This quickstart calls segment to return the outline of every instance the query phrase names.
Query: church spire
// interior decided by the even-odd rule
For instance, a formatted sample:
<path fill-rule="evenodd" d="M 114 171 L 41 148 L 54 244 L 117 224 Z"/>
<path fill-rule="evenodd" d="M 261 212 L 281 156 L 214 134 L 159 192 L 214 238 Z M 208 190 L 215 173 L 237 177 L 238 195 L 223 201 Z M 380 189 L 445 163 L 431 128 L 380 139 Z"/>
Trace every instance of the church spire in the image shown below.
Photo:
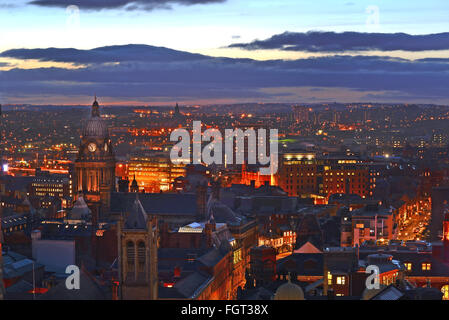
<path fill-rule="evenodd" d="M 139 189 L 135 174 L 134 173 L 134 178 L 131 184 L 131 190 L 129 190 L 133 193 L 138 193 L 139 191 Z"/>

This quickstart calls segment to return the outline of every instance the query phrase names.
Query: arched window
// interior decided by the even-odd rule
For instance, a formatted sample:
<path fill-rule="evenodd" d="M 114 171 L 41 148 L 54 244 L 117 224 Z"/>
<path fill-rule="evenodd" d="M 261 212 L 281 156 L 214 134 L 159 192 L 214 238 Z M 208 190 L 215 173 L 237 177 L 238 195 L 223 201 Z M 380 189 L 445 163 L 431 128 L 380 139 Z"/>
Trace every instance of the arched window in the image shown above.
<path fill-rule="evenodd" d="M 132 241 L 128 241 L 127 244 L 126 248 L 127 252 L 126 251 L 127 256 L 127 260 L 128 268 L 129 272 L 133 272 L 135 261 L 135 249 L 134 242 Z"/>
<path fill-rule="evenodd" d="M 138 244 L 138 257 L 137 255 L 138 261 L 138 270 L 139 272 L 143 272 L 145 270 L 146 258 L 146 247 L 144 242 L 142 241 L 141 240 Z"/>
<path fill-rule="evenodd" d="M 449 285 L 444 285 L 441 289 L 441 293 L 442 291 L 443 295 L 442 299 L 445 300 L 449 300 Z"/>

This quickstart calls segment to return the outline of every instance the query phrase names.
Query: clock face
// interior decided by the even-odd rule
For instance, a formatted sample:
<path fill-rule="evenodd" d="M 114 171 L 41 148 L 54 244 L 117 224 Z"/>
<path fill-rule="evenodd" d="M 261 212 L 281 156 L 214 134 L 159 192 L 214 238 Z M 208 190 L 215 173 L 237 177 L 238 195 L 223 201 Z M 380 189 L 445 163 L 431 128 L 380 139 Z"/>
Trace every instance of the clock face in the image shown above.
<path fill-rule="evenodd" d="M 88 150 L 91 152 L 95 152 L 97 147 L 96 148 L 96 144 L 92 143 L 91 142 L 88 146 Z"/>

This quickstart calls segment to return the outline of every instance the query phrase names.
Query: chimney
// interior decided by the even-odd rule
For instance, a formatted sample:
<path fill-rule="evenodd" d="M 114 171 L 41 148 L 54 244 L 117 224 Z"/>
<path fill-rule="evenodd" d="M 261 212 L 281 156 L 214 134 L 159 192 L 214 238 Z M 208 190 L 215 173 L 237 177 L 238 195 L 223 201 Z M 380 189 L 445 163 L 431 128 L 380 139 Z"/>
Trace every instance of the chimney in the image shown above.
<path fill-rule="evenodd" d="M 41 238 L 41 231 L 37 229 L 36 229 L 32 231 L 31 234 L 31 239 L 34 240 L 40 240 Z"/>
<path fill-rule="evenodd" d="M 207 185 L 205 184 L 199 184 L 196 189 L 196 198 L 197 210 L 197 214 L 201 221 L 202 221 L 206 218 L 206 214 L 207 194 Z"/>
<path fill-rule="evenodd" d="M 222 180 L 218 179 L 212 182 L 212 194 L 213 198 L 219 200 L 220 198 L 221 181 Z"/>
<path fill-rule="evenodd" d="M 216 224 L 214 223 L 207 223 L 205 226 L 205 230 L 206 242 L 208 247 L 212 247 L 213 243 L 213 239 L 212 238 L 213 232 L 215 232 L 216 228 Z"/>

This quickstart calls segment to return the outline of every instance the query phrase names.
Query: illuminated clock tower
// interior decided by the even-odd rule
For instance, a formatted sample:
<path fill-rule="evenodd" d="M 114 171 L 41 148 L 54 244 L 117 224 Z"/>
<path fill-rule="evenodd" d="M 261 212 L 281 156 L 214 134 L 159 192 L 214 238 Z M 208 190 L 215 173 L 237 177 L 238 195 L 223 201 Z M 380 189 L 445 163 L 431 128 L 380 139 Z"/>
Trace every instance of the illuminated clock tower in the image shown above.
<path fill-rule="evenodd" d="M 99 105 L 95 96 L 95 100 L 92 106 L 91 115 L 84 127 L 77 158 L 75 162 L 75 168 L 77 180 L 77 189 L 85 195 L 85 199 L 89 202 L 94 202 L 105 201 L 100 196 L 115 189 L 115 155 L 113 150 L 106 123 L 100 116 Z"/>

